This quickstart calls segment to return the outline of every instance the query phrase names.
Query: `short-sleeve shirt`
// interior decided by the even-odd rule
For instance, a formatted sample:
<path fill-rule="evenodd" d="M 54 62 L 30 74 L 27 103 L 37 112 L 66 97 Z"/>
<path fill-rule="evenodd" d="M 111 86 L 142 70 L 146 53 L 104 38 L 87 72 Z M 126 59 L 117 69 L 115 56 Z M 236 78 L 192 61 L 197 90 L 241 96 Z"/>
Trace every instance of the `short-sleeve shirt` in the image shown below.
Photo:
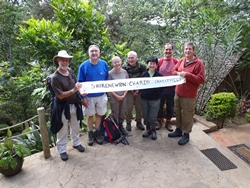
<path fill-rule="evenodd" d="M 66 91 L 68 91 L 74 88 L 76 82 L 75 81 L 73 77 L 69 71 L 69 76 L 65 76 L 59 73 L 60 72 L 56 70 L 52 77 L 51 81 L 51 85 L 53 90 L 54 91 L 56 96 Z M 68 97 L 61 100 L 62 101 L 66 102 L 67 101 L 71 101 L 76 99 L 77 98 L 77 94 L 75 93 Z"/>
<path fill-rule="evenodd" d="M 109 71 L 109 78 L 107 79 L 111 80 L 124 79 L 130 78 L 129 77 L 127 71 L 123 69 L 119 72 L 115 72 L 113 68 L 112 70 Z M 114 93 L 116 93 L 120 96 L 124 94 L 125 91 L 117 91 Z"/>

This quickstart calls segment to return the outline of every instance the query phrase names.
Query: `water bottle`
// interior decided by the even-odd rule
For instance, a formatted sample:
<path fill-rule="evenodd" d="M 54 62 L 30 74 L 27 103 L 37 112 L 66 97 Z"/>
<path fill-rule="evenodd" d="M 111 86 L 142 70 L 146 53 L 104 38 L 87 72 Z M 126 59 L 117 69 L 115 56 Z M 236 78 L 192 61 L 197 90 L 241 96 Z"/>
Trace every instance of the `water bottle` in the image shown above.
<path fill-rule="evenodd" d="M 105 129 L 104 130 L 104 136 L 105 140 L 107 137 L 107 133 Z"/>

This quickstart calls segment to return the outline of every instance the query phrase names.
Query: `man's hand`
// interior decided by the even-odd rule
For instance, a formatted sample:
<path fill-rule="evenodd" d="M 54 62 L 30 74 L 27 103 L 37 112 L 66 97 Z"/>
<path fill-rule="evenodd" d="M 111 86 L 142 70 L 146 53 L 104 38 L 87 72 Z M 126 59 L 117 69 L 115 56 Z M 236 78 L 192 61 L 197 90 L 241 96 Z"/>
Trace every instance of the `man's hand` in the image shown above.
<path fill-rule="evenodd" d="M 181 72 L 177 72 L 177 76 L 178 75 L 184 78 L 186 74 L 187 73 L 183 71 Z"/>
<path fill-rule="evenodd" d="M 82 105 L 86 108 L 88 108 L 88 102 L 87 98 L 83 98 Z"/>
<path fill-rule="evenodd" d="M 133 93 L 134 96 L 138 96 L 139 94 L 139 90 L 134 90 Z"/>

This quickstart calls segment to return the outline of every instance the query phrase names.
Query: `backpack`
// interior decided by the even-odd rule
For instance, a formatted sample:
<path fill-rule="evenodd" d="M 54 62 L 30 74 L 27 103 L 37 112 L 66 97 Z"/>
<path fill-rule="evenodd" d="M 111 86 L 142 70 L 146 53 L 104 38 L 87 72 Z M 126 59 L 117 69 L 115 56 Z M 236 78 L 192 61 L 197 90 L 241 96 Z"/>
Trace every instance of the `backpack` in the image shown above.
<path fill-rule="evenodd" d="M 55 96 L 55 94 L 52 88 L 51 83 L 51 79 L 53 75 L 54 74 L 50 74 L 50 75 L 46 77 L 45 82 L 46 86 L 50 93 L 50 111 L 52 114 L 54 104 Z"/>
<path fill-rule="evenodd" d="M 123 135 L 119 128 L 119 126 L 117 122 L 113 117 L 111 114 L 103 119 L 102 125 L 101 127 L 103 132 L 104 138 L 107 141 L 111 143 L 116 145 L 120 143 L 123 143 L 125 145 L 129 145 L 128 141 L 126 139 L 125 135 Z"/>

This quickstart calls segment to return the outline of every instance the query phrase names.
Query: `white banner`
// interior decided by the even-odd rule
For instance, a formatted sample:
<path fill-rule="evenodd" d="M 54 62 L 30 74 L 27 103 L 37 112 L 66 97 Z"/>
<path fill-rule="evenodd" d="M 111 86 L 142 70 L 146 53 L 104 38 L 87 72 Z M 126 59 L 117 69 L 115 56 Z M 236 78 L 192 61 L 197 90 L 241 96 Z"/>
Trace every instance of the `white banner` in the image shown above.
<path fill-rule="evenodd" d="M 178 85 L 186 82 L 186 79 L 180 76 L 164 76 L 162 77 L 148 77 L 134 78 L 124 79 L 110 80 L 102 81 L 84 82 L 80 82 L 82 85 L 80 92 L 81 93 L 93 93 L 108 92 L 116 91 L 137 90 L 150 88 L 153 88 L 169 86 Z"/>

